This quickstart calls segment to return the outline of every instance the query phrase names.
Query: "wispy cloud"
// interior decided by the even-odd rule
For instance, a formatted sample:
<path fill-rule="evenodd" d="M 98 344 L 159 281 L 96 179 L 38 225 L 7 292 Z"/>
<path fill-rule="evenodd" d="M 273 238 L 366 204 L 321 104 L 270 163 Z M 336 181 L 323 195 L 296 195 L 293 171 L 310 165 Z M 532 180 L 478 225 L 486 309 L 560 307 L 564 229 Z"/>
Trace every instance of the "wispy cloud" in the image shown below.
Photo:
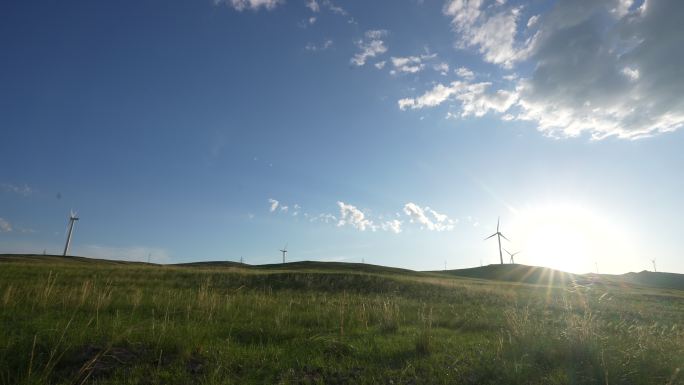
<path fill-rule="evenodd" d="M 339 219 L 337 225 L 339 227 L 349 225 L 362 231 L 364 231 L 367 229 L 375 230 L 375 227 L 372 221 L 366 218 L 366 216 L 361 210 L 350 204 L 339 201 L 337 203 L 339 207 L 340 213 Z"/>
<path fill-rule="evenodd" d="M 349 15 L 347 11 L 341 7 L 336 5 L 332 1 L 328 0 L 323 0 L 323 5 L 328 8 L 331 12 L 344 16 L 348 16 Z"/>
<path fill-rule="evenodd" d="M 524 48 L 518 47 L 516 41 L 517 23 L 520 11 L 518 7 L 503 7 L 504 2 L 498 2 L 490 6 L 485 6 L 482 0 L 449 0 L 442 11 L 451 18 L 452 25 L 458 37 L 457 43 L 461 48 L 476 47 L 483 56 L 485 61 L 509 67 L 516 61 L 523 57 Z"/>
<path fill-rule="evenodd" d="M 433 69 L 441 74 L 441 75 L 446 76 L 449 74 L 449 70 L 450 70 L 449 64 L 445 62 L 440 62 L 442 63 L 438 63 L 433 66 Z"/>
<path fill-rule="evenodd" d="M 12 193 L 24 196 L 28 196 L 34 193 L 34 189 L 30 187 L 26 184 L 22 185 L 17 185 L 10 183 L 4 183 L 0 185 L 0 190 L 5 192 Z"/>
<path fill-rule="evenodd" d="M 455 81 L 448 85 L 438 84 L 418 97 L 399 99 L 398 104 L 399 108 L 403 110 L 410 109 L 420 109 L 438 106 L 450 100 L 454 100 L 460 104 L 461 112 L 461 117 L 474 116 L 481 117 L 491 111 L 502 113 L 510 109 L 518 100 L 519 96 L 516 91 L 502 90 L 497 90 L 491 93 L 488 89 L 493 84 L 489 82 L 473 83 Z"/>
<path fill-rule="evenodd" d="M 328 39 L 319 45 L 310 42 L 305 46 L 305 50 L 312 52 L 323 51 L 327 50 L 333 46 L 333 40 L 329 39 Z"/>
<path fill-rule="evenodd" d="M 337 201 L 339 214 L 323 213 L 313 214 L 302 210 L 302 206 L 294 203 L 291 216 L 300 216 L 307 222 L 316 223 L 334 224 L 338 227 L 350 227 L 362 231 L 369 230 L 373 232 L 382 231 L 398 234 L 403 232 L 405 223 L 404 216 L 408 216 L 408 222 L 419 225 L 422 229 L 432 231 L 453 231 L 458 220 L 436 210 L 428 206 L 422 207 L 412 202 L 406 203 L 403 207 L 402 212 L 390 215 L 369 215 L 367 211 L 356 206 L 342 201 Z M 273 206 L 272 212 L 283 211 L 283 204 L 273 199 L 272 202 L 278 202 L 280 206 Z M 473 222 L 469 219 L 469 223 Z"/>
<path fill-rule="evenodd" d="M 395 219 L 396 220 L 392 220 L 386 221 L 381 223 L 381 226 L 382 230 L 386 231 L 390 231 L 396 234 L 401 233 L 402 231 L 402 226 L 403 222 Z"/>
<path fill-rule="evenodd" d="M 449 231 L 453 230 L 457 220 L 450 219 L 447 215 L 439 213 L 429 207 L 422 208 L 418 205 L 412 202 L 408 202 L 404 207 L 404 213 L 410 217 L 411 223 L 418 223 L 425 229 L 432 231 Z"/>
<path fill-rule="evenodd" d="M 251 10 L 256 11 L 262 8 L 268 10 L 272 10 L 278 5 L 284 2 L 284 0 L 214 0 L 215 5 L 225 4 L 239 11 L 242 11 L 247 9 Z"/>
<path fill-rule="evenodd" d="M 275 212 L 279 205 L 279 201 L 271 198 L 270 199 L 269 197 L 268 202 L 270 206 L 269 211 L 271 212 Z"/>
<path fill-rule="evenodd" d="M 9 232 L 13 231 L 13 228 L 10 222 L 2 218 L 0 218 L 0 232 Z"/>
<path fill-rule="evenodd" d="M 311 11 L 316 13 L 319 12 L 320 12 L 320 6 L 317 0 L 307 0 L 306 7 L 310 9 Z"/>
<path fill-rule="evenodd" d="M 473 79 L 474 79 L 475 75 L 474 72 L 469 69 L 465 67 L 460 67 L 456 69 L 453 71 L 457 74 L 456 75 L 464 79 L 469 81 Z"/>
<path fill-rule="evenodd" d="M 369 59 L 385 53 L 388 49 L 383 40 L 382 39 L 389 33 L 385 30 L 368 30 L 365 34 L 363 39 L 357 41 L 356 44 L 360 51 L 352 57 L 351 61 L 352 65 L 361 66 L 365 65 L 367 60 Z"/>

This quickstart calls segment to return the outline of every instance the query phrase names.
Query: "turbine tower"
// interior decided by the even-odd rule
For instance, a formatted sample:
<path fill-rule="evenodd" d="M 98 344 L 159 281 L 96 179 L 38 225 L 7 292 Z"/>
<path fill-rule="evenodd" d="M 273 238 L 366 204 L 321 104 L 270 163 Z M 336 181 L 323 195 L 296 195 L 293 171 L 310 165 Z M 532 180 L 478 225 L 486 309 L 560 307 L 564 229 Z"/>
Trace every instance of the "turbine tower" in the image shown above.
<path fill-rule="evenodd" d="M 652 259 L 651 261 L 653 265 L 654 272 L 657 272 L 656 265 L 656 259 Z"/>
<path fill-rule="evenodd" d="M 73 212 L 73 209 L 70 213 L 69 220 L 69 225 L 66 242 L 63 254 L 63 256 L 67 256 L 70 246 L 73 230 L 74 225 L 75 221 L 79 220 L 77 214 Z"/>
<path fill-rule="evenodd" d="M 501 243 L 501 239 L 502 237 L 510 242 L 510 240 L 503 235 L 499 230 L 500 224 L 500 216 L 497 221 L 497 232 L 493 234 L 486 238 L 484 239 L 486 240 L 491 238 L 495 236 L 497 236 L 500 258 L 500 264 L 504 264 L 503 260 Z"/>
<path fill-rule="evenodd" d="M 284 248 L 279 251 L 282 252 L 282 263 L 284 264 L 286 260 L 287 246 L 287 242 Z"/>
<path fill-rule="evenodd" d="M 512 253 L 507 250 L 504 247 L 504 251 L 510 256 L 510 262 L 508 263 L 515 264 L 514 257 L 516 255 L 520 253 L 520 251 L 514 252 Z"/>

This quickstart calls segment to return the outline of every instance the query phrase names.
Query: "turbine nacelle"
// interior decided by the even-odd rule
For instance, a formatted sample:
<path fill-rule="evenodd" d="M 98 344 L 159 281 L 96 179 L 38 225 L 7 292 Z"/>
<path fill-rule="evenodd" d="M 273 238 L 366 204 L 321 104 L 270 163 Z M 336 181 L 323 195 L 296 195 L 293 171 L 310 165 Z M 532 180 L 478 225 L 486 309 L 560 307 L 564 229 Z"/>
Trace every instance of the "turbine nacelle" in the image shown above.
<path fill-rule="evenodd" d="M 511 241 L 500 232 L 500 216 L 497 220 L 497 229 L 496 233 L 492 234 L 483 240 L 487 240 L 491 238 L 496 236 L 498 241 L 500 258 L 500 263 L 504 265 L 503 258 L 503 257 L 501 245 L 501 238 L 503 238 L 508 241 L 510 242 Z"/>
<path fill-rule="evenodd" d="M 282 253 L 282 261 L 283 265 L 285 263 L 285 259 L 287 251 L 287 247 L 288 246 L 287 242 L 283 249 L 278 250 Z"/>

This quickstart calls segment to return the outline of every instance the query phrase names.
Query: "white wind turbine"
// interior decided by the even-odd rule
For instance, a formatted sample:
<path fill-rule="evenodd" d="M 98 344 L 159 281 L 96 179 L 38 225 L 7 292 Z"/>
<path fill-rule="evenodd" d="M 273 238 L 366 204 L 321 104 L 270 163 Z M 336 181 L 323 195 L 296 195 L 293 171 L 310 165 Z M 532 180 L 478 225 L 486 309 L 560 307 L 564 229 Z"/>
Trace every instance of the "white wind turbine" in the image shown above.
<path fill-rule="evenodd" d="M 75 222 L 79 220 L 79 219 L 76 213 L 72 210 L 70 212 L 69 221 L 69 225 L 66 242 L 63 254 L 63 256 L 67 256 L 70 246 L 72 237 L 73 229 Z"/>
<path fill-rule="evenodd" d="M 508 262 L 515 265 L 514 256 L 520 253 L 521 251 L 514 252 L 512 253 L 507 250 L 504 248 L 503 250 L 510 256 L 510 261 Z"/>
<path fill-rule="evenodd" d="M 287 242 L 284 248 L 279 251 L 282 252 L 282 263 L 284 264 L 286 260 L 287 246 L 288 245 Z"/>
<path fill-rule="evenodd" d="M 509 241 L 510 243 L 510 240 L 503 235 L 499 230 L 500 224 L 500 216 L 497 221 L 497 229 L 496 233 L 493 234 L 486 238 L 484 239 L 486 240 L 491 238 L 495 236 L 497 236 L 498 244 L 499 247 L 500 261 L 501 264 L 504 264 L 503 260 L 501 242 L 501 238 L 503 238 Z"/>

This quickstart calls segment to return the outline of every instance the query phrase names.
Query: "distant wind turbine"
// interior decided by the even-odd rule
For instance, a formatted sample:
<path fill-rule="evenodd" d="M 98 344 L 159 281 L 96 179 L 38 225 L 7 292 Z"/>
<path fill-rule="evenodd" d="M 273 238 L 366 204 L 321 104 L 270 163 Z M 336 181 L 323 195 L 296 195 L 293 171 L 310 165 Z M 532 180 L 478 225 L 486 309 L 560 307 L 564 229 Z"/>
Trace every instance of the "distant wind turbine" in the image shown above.
<path fill-rule="evenodd" d="M 287 242 L 284 248 L 279 251 L 282 252 L 283 256 L 282 263 L 284 264 L 286 260 L 287 246 L 288 245 Z"/>
<path fill-rule="evenodd" d="M 65 246 L 63 254 L 63 256 L 67 256 L 69 250 L 72 237 L 73 229 L 75 221 L 79 220 L 77 214 L 73 212 L 73 209 L 70 213 L 69 220 L 69 225 L 67 237 Z"/>
<path fill-rule="evenodd" d="M 514 252 L 512 253 L 507 250 L 504 247 L 504 251 L 510 256 L 510 263 L 515 265 L 514 256 L 520 253 L 521 251 Z"/>
<path fill-rule="evenodd" d="M 651 261 L 653 265 L 654 272 L 657 272 L 656 265 L 656 259 L 652 259 Z"/>
<path fill-rule="evenodd" d="M 497 221 L 497 229 L 496 233 L 493 234 L 486 238 L 484 239 L 486 240 L 491 238 L 495 236 L 497 236 L 498 244 L 499 247 L 500 261 L 501 264 L 504 264 L 503 260 L 501 243 L 501 239 L 502 237 L 510 242 L 510 240 L 503 235 L 499 230 L 500 224 L 500 216 Z"/>

